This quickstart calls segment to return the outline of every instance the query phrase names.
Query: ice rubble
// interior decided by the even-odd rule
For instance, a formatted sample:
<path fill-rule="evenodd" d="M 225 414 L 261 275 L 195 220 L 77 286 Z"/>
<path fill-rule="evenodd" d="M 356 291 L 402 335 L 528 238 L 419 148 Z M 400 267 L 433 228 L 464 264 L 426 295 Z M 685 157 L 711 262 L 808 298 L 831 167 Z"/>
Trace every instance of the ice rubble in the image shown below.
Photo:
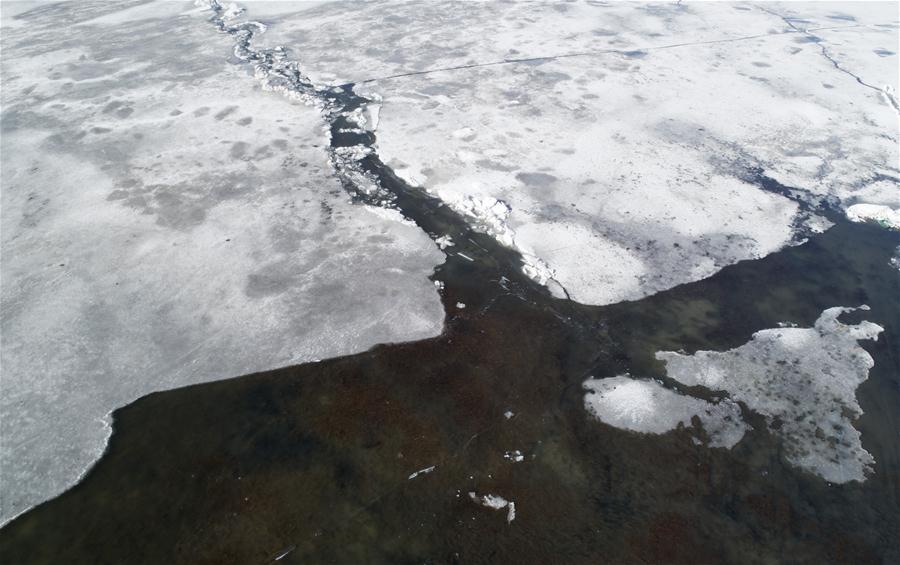
<path fill-rule="evenodd" d="M 859 432 L 851 423 L 863 413 L 855 397 L 856 388 L 866 379 L 875 361 L 859 344 L 859 340 L 875 340 L 883 329 L 874 323 L 844 324 L 838 320 L 838 315 L 858 309 L 836 307 L 824 310 L 812 328 L 782 327 L 757 331 L 748 343 L 728 352 L 700 351 L 690 355 L 676 352 L 657 352 L 657 358 L 665 362 L 667 376 L 687 386 L 702 386 L 709 390 L 727 393 L 730 398 L 715 404 L 665 388 L 657 381 L 637 380 L 626 376 L 586 381 L 585 407 L 596 417 L 609 425 L 634 431 L 659 434 L 689 423 L 694 415 L 698 416 L 713 446 L 731 447 L 739 441 L 747 429 L 736 403 L 740 402 L 765 418 L 770 432 L 783 440 L 786 461 L 833 483 L 864 481 L 874 459 L 861 445 Z"/>
<path fill-rule="evenodd" d="M 444 257 L 424 233 L 395 212 L 351 204 L 334 176 L 326 152 L 328 137 L 316 110 L 261 91 L 242 69 L 226 61 L 233 40 L 213 31 L 203 15 L 182 4 L 162 3 L 119 10 L 106 4 L 70 2 L 28 10 L 3 10 L 2 107 L 2 380 L 0 384 L 3 486 L 0 523 L 70 487 L 102 453 L 109 433 L 109 413 L 146 393 L 364 350 L 377 343 L 422 339 L 440 333 L 444 314 L 435 286 L 426 278 Z"/>
<path fill-rule="evenodd" d="M 609 4 L 585 3 L 470 4 L 465 11 L 440 2 L 393 6 L 388 16 L 381 5 L 324 4 L 271 14 L 272 32 L 262 41 L 283 44 L 303 57 L 304 71 L 317 83 L 355 83 L 358 93 L 382 96 L 377 152 L 403 179 L 431 190 L 482 228 L 523 253 L 528 274 L 583 303 L 603 304 L 636 298 L 709 275 L 738 260 L 761 257 L 829 225 L 780 195 L 762 191 L 758 183 L 758 172 L 798 189 L 799 198 L 813 202 L 827 197 L 845 208 L 856 203 L 900 207 L 897 114 L 878 89 L 869 89 L 838 68 L 851 69 L 870 85 L 897 85 L 897 15 L 891 4 L 765 4 L 766 12 L 755 5 L 715 3 Z M 779 14 L 801 23 L 802 32 L 790 26 Z"/>

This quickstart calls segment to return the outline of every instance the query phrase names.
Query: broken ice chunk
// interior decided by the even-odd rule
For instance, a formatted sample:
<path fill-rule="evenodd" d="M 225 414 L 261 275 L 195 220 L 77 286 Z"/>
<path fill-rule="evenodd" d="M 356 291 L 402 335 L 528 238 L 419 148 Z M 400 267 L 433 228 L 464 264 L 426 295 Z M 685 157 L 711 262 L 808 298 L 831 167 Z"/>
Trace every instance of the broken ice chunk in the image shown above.
<path fill-rule="evenodd" d="M 442 250 L 446 249 L 446 248 L 454 245 L 454 243 L 449 235 L 444 235 L 437 238 L 436 237 L 435 242 L 440 248 Z"/>
<path fill-rule="evenodd" d="M 501 496 L 489 494 L 480 497 L 474 492 L 469 492 L 468 494 L 471 500 L 483 506 L 496 510 L 507 508 L 507 522 L 509 523 L 513 521 L 516 516 L 515 503 L 507 500 Z"/>
<path fill-rule="evenodd" d="M 431 466 L 420 470 L 416 471 L 409 475 L 408 480 L 414 479 L 421 475 L 430 473 L 435 470 L 436 466 Z"/>

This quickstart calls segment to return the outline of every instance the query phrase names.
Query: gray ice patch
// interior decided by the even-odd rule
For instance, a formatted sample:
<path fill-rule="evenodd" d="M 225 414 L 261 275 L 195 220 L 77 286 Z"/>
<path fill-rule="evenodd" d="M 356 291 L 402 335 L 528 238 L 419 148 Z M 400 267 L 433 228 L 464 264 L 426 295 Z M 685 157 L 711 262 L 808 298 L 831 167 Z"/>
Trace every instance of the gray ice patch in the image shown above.
<path fill-rule="evenodd" d="M 861 446 L 860 432 L 850 424 L 863 413 L 854 395 L 857 388 L 866 378 L 875 361 L 857 342 L 866 339 L 875 340 L 884 329 L 866 320 L 856 325 L 840 323 L 838 315 L 858 309 L 837 307 L 825 310 L 811 328 L 776 328 L 756 332 L 747 344 L 725 352 L 699 351 L 692 355 L 658 351 L 657 358 L 665 362 L 668 376 L 688 386 L 703 386 L 709 389 L 727 392 L 733 400 L 745 403 L 749 408 L 765 417 L 771 433 L 783 439 L 786 458 L 790 463 L 834 483 L 864 480 L 875 459 Z"/>

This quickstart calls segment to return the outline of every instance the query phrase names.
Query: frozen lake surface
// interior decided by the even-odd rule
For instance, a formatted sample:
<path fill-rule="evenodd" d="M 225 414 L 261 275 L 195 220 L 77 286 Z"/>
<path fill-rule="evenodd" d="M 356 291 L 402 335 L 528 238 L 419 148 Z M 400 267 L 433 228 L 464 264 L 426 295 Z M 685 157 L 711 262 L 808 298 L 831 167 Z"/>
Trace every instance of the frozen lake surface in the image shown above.
<path fill-rule="evenodd" d="M 608 558 L 623 561 L 699 562 L 714 554 L 733 562 L 792 553 L 817 563 L 851 552 L 862 561 L 890 561 L 900 550 L 885 534 L 900 526 L 895 485 L 900 473 L 897 334 L 900 329 L 900 163 L 896 91 L 898 23 L 895 4 L 493 3 L 253 3 L 243 6 L 205 2 L 3 3 L 2 184 L 2 522 L 66 491 L 0 531 L 0 552 L 11 559 L 188 562 L 477 560 L 497 555 L 519 562 Z"/>

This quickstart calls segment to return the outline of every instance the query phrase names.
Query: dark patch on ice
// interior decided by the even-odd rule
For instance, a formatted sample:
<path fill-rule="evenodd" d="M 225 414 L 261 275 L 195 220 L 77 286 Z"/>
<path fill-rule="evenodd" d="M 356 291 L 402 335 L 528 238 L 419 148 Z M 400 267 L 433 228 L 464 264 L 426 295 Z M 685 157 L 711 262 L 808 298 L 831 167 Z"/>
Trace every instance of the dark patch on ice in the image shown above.
<path fill-rule="evenodd" d="M 215 121 L 220 121 L 224 119 L 236 111 L 237 111 L 238 107 L 236 106 L 228 106 L 214 115 Z"/>
<path fill-rule="evenodd" d="M 547 187 L 555 183 L 558 179 L 554 176 L 549 174 L 537 172 L 525 172 L 516 174 L 516 179 L 527 185 L 539 187 Z"/>
<path fill-rule="evenodd" d="M 236 120 L 236 123 L 241 126 L 246 126 L 251 124 L 253 120 L 253 118 L 249 116 Z"/>
<path fill-rule="evenodd" d="M 298 270 L 291 265 L 284 263 L 277 263 L 267 266 L 253 274 L 248 275 L 244 291 L 247 296 L 253 298 L 259 298 L 281 294 L 287 291 L 296 284 L 296 277 Z"/>
<path fill-rule="evenodd" d="M 275 155 L 272 150 L 267 144 L 256 149 L 253 154 L 253 160 L 263 160 L 271 157 Z"/>
<path fill-rule="evenodd" d="M 233 143 L 230 149 L 229 154 L 233 159 L 240 159 L 244 157 L 249 147 L 248 143 L 241 141 Z"/>
<path fill-rule="evenodd" d="M 516 167 L 507 165 L 488 159 L 480 159 L 474 162 L 479 167 L 491 170 L 494 170 L 506 172 L 510 172 L 516 170 Z"/>
<path fill-rule="evenodd" d="M 894 55 L 897 54 L 893 51 L 888 50 L 883 48 L 873 50 L 875 51 L 873 52 L 881 57 L 885 57 Z"/>

